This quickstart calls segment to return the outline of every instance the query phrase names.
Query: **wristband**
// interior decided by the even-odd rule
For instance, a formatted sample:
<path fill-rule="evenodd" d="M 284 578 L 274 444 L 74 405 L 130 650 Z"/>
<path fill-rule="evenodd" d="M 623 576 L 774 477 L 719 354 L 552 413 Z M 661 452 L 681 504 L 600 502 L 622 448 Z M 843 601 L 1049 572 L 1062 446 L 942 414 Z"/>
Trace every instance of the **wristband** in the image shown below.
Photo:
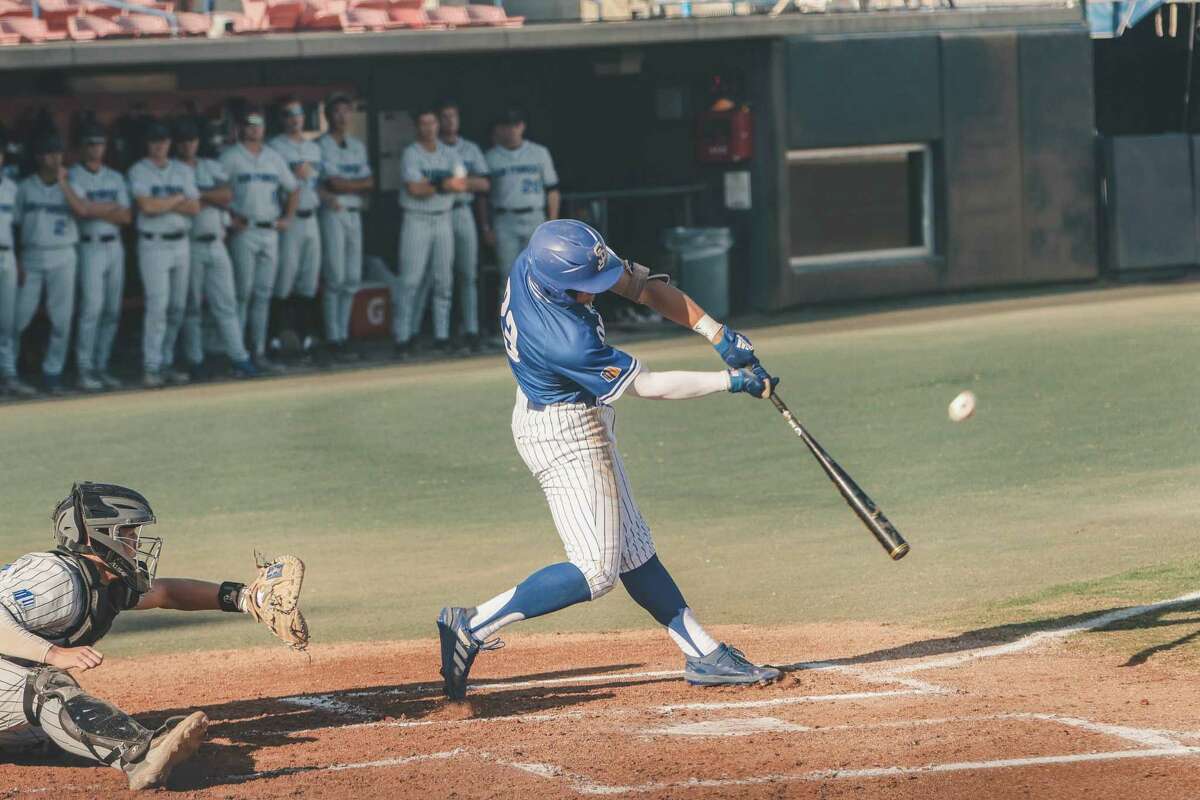
<path fill-rule="evenodd" d="M 231 581 L 221 583 L 218 594 L 218 601 L 220 610 L 227 612 L 241 612 L 238 601 L 243 589 L 245 588 L 245 584 Z"/>
<path fill-rule="evenodd" d="M 712 319 L 709 315 L 705 314 L 692 328 L 694 331 L 702 336 L 711 343 L 721 332 L 723 325 Z"/>

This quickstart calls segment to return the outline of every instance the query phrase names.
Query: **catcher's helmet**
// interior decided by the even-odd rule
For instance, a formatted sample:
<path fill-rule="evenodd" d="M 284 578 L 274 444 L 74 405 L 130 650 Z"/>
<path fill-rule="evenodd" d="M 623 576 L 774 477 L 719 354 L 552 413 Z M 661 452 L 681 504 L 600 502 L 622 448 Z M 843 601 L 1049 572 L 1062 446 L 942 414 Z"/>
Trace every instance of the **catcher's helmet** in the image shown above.
<path fill-rule="evenodd" d="M 563 219 L 544 222 L 535 230 L 525 251 L 533 278 L 539 286 L 559 296 L 569 290 L 597 294 L 608 290 L 618 281 L 623 271 L 623 263 L 595 229 L 578 220 Z"/>
<path fill-rule="evenodd" d="M 156 570 L 162 538 L 141 536 L 141 526 L 156 523 L 156 518 L 146 498 L 134 490 L 117 485 L 81 482 L 74 485 L 70 495 L 57 504 L 52 516 L 54 540 L 60 549 L 76 554 L 97 556 L 135 592 L 144 593 L 150 589 Z"/>

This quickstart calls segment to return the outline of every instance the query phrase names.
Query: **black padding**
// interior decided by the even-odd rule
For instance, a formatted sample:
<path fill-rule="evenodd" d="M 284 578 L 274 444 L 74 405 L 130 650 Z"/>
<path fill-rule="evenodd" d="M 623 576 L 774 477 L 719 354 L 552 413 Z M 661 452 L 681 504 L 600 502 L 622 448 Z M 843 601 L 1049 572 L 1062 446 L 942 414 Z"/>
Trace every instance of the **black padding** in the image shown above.
<path fill-rule="evenodd" d="M 1022 179 L 1022 252 L 1023 280 L 1035 282 L 1096 277 L 1098 272 L 1096 144 L 1093 119 L 1092 44 L 1085 29 L 1074 31 L 1022 32 L 1018 42 L 1019 54 Z"/>
<path fill-rule="evenodd" d="M 1109 266 L 1117 271 L 1193 264 L 1197 259 L 1195 218 L 1193 207 L 1194 183 L 1190 152 L 1191 142 L 1186 134 L 1116 137 L 1106 141 L 1108 254 Z"/>
<path fill-rule="evenodd" d="M 793 149 L 926 141 L 937 139 L 941 133 L 941 100 L 937 35 L 926 34 L 883 38 L 795 38 L 788 41 L 786 58 L 789 132 L 788 145 Z"/>

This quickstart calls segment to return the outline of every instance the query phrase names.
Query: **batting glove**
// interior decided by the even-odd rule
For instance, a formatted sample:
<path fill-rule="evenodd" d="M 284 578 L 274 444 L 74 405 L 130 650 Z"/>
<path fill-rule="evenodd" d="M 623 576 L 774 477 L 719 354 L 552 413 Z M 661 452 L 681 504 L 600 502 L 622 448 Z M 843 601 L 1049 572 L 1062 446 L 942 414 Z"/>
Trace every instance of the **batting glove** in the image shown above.
<path fill-rule="evenodd" d="M 759 362 L 756 356 L 752 342 L 745 336 L 733 330 L 727 324 L 723 329 L 721 338 L 713 345 L 715 349 L 728 366 L 736 369 L 757 366 Z"/>
<path fill-rule="evenodd" d="M 756 366 L 752 369 L 729 369 L 729 393 L 745 393 L 760 399 L 766 399 L 770 397 L 779 382 L 779 378 L 770 376 L 762 366 Z"/>

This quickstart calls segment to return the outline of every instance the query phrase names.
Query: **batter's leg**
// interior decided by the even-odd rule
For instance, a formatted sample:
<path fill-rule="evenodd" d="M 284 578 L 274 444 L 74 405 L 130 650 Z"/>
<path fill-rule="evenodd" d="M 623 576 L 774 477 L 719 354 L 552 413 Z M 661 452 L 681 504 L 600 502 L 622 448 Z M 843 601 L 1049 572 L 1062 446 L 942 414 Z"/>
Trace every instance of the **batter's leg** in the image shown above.
<path fill-rule="evenodd" d="M 95 365 L 97 371 L 102 374 L 107 373 L 113 347 L 118 330 L 122 306 L 125 275 L 125 253 L 123 244 L 118 240 L 105 245 L 107 264 L 104 279 L 104 303 L 100 317 Z"/>

